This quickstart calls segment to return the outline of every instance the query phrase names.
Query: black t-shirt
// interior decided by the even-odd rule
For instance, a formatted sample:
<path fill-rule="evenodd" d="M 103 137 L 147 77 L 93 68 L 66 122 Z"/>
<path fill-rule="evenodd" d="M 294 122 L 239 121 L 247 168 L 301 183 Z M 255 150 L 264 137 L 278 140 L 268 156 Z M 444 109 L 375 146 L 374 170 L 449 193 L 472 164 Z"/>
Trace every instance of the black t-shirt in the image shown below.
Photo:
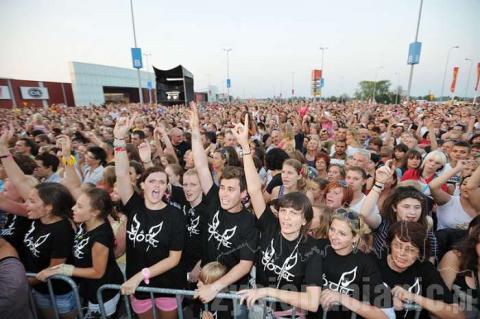
<path fill-rule="evenodd" d="M 265 190 L 270 194 L 271 194 L 273 190 L 276 186 L 280 186 L 283 185 L 282 179 L 280 173 L 274 176 L 273 176 L 270 182 L 267 186 Z"/>
<path fill-rule="evenodd" d="M 260 287 L 277 287 L 278 283 L 280 289 L 301 291 L 301 285 L 322 287 L 322 262 L 320 252 L 316 245 L 317 241 L 310 237 L 303 237 L 290 241 L 281 236 L 278 218 L 276 218 L 268 206 L 265 211 L 257 222 L 257 226 L 261 233 L 261 240 L 259 240 L 259 250 L 256 261 L 256 284 Z M 282 278 L 279 278 L 283 267 L 283 271 Z"/>
<path fill-rule="evenodd" d="M 69 220 L 64 219 L 50 224 L 44 224 L 39 220 L 34 220 L 24 238 L 25 252 L 23 261 L 27 272 L 37 273 L 50 266 L 51 259 L 57 259 L 66 258 L 68 264 L 71 256 L 74 237 L 74 231 Z M 71 290 L 69 285 L 61 281 L 54 280 L 52 283 L 55 294 L 63 294 L 67 293 Z M 41 283 L 34 286 L 35 290 L 44 294 L 48 293 L 47 283 Z"/>
<path fill-rule="evenodd" d="M 23 240 L 26 233 L 30 228 L 32 221 L 25 217 L 12 214 L 7 214 L 7 220 L 5 226 L 0 231 L 0 236 L 10 243 L 17 251 L 20 257 L 23 258 L 24 250 Z"/>
<path fill-rule="evenodd" d="M 258 231 L 255 225 L 255 216 L 244 208 L 239 213 L 231 213 L 222 209 L 220 203 L 217 186 L 213 185 L 203 200 L 206 204 L 205 218 L 201 219 L 202 227 L 202 266 L 213 261 L 217 261 L 226 266 L 228 271 L 236 265 L 242 260 L 247 260 L 254 261 L 258 237 Z M 248 275 L 246 275 L 235 284 L 246 285 L 248 281 Z"/>
<path fill-rule="evenodd" d="M 182 254 L 182 262 L 181 260 L 182 267 L 185 273 L 190 272 L 199 260 L 201 260 L 201 252 L 202 248 L 201 241 L 201 227 L 200 220 L 204 214 L 206 209 L 206 205 L 203 201 L 195 207 L 191 207 L 190 203 L 186 199 L 182 188 L 180 187 L 172 186 L 172 195 L 171 200 L 176 203 L 183 213 L 185 218 L 186 227 L 185 232 L 185 242 L 184 246 L 185 248 Z"/>
<path fill-rule="evenodd" d="M 432 264 L 428 261 L 421 262 L 417 260 L 415 263 L 406 270 L 400 273 L 393 270 L 389 267 L 386 255 L 382 259 L 378 260 L 379 269 L 380 269 L 383 280 L 392 290 L 395 286 L 399 286 L 415 294 L 418 294 L 434 300 L 439 300 L 449 304 L 453 303 L 453 298 L 449 290 L 444 283 L 439 273 Z M 396 311 L 397 318 L 415 318 L 415 311 L 403 311 Z M 422 310 L 419 318 L 429 318 L 427 310 Z"/>
<path fill-rule="evenodd" d="M 75 236 L 73 248 L 73 263 L 75 267 L 84 268 L 89 268 L 93 267 L 93 262 L 92 249 L 95 242 L 109 248 L 108 259 L 104 275 L 99 279 L 76 278 L 80 288 L 80 295 L 87 300 L 95 304 L 98 303 L 96 296 L 97 291 L 99 287 L 105 284 L 121 284 L 123 281 L 123 276 L 116 262 L 114 254 L 114 236 L 110 225 L 108 221 L 87 232 L 85 229 L 85 225 L 81 224 Z M 119 292 L 112 290 L 106 290 L 102 297 L 107 301 L 114 297 Z"/>
<path fill-rule="evenodd" d="M 323 257 L 322 263 L 323 275 L 322 289 L 327 289 L 348 295 L 360 301 L 369 303 L 380 308 L 392 308 L 388 303 L 390 299 L 390 291 L 384 284 L 374 257 L 366 254 L 360 251 L 352 252 L 345 256 L 338 255 L 331 247 L 328 240 L 318 240 L 318 246 Z M 333 306 L 327 313 L 327 318 L 350 318 L 352 314 L 348 309 L 342 306 Z M 320 307 L 316 314 L 309 314 L 309 318 L 323 318 L 323 311 Z"/>
<path fill-rule="evenodd" d="M 127 225 L 126 252 L 127 264 L 126 268 L 127 280 L 139 272 L 144 268 L 151 266 L 168 257 L 170 251 L 182 251 L 184 246 L 184 238 L 185 222 L 182 213 L 177 209 L 170 205 L 160 210 L 150 210 L 145 206 L 144 199 L 135 192 L 125 205 L 124 212 L 128 218 Z M 178 279 L 181 275 L 180 267 L 176 266 L 165 273 L 150 279 L 150 286 L 164 288 L 183 288 Z M 135 293 L 136 298 L 143 299 L 149 298 L 149 294 L 143 293 Z"/>

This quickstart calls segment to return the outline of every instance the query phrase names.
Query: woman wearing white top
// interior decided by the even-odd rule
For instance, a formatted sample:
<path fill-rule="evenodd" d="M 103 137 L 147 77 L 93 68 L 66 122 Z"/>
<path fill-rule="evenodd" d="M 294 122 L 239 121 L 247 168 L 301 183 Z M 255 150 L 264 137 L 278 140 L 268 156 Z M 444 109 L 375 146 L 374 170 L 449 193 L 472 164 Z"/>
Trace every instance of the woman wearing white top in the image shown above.
<path fill-rule="evenodd" d="M 464 169 L 464 165 L 463 161 L 458 161 L 456 166 L 451 170 L 432 180 L 429 184 L 432 196 L 435 202 L 439 205 L 437 209 L 437 219 L 438 221 L 437 230 L 449 228 L 454 229 L 466 229 L 471 220 L 480 213 L 479 193 L 478 189 L 480 178 L 480 173 L 478 168 L 471 177 L 464 178 L 461 183 L 459 196 L 453 196 L 441 189 L 441 185 L 445 183 L 452 177 L 458 174 Z"/>
<path fill-rule="evenodd" d="M 367 182 L 367 176 L 365 171 L 360 167 L 356 166 L 352 166 L 347 169 L 346 176 L 346 182 L 348 186 L 352 189 L 353 193 L 353 198 L 349 206 L 350 209 L 358 214 L 365 200 L 366 196 L 363 191 Z M 377 204 L 373 207 L 373 212 L 370 216 L 376 220 L 380 216 Z M 373 216 L 377 214 L 379 216 Z"/>

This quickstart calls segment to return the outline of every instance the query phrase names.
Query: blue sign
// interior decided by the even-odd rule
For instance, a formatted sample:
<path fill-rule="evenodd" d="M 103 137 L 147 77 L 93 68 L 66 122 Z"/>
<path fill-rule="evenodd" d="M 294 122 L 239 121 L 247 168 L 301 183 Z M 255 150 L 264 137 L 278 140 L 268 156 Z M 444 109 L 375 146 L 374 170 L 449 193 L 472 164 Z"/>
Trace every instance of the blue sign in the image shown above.
<path fill-rule="evenodd" d="M 153 88 L 152 83 L 153 82 L 149 81 L 147 83 L 147 87 L 148 89 L 152 89 Z"/>
<path fill-rule="evenodd" d="M 422 43 L 420 42 L 414 42 L 409 45 L 409 50 L 407 64 L 411 65 L 415 64 L 419 64 L 421 49 Z"/>
<path fill-rule="evenodd" d="M 132 60 L 133 66 L 134 68 L 141 69 L 143 66 L 142 59 L 142 55 L 141 48 L 131 48 Z"/>
<path fill-rule="evenodd" d="M 231 88 L 231 79 L 227 79 L 226 83 L 227 87 L 227 88 Z"/>
<path fill-rule="evenodd" d="M 323 88 L 325 83 L 324 78 L 321 78 L 320 81 L 320 87 Z"/>

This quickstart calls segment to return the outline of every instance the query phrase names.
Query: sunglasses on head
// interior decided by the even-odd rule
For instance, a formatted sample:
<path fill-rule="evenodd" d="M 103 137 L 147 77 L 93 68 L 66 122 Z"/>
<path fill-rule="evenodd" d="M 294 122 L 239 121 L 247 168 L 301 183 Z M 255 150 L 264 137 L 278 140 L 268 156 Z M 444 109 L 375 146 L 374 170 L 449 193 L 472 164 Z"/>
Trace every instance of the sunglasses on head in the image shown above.
<path fill-rule="evenodd" d="M 333 218 L 338 218 L 344 220 L 348 220 L 353 228 L 355 229 L 359 229 L 360 223 L 359 217 L 358 216 L 354 211 L 343 208 L 338 208 L 333 216 Z"/>

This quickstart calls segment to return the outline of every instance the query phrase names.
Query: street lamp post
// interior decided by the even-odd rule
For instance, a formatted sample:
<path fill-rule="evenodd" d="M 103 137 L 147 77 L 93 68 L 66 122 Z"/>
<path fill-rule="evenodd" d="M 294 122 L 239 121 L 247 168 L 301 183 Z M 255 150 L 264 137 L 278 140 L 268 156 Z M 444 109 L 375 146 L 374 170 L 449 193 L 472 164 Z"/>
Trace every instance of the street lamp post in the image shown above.
<path fill-rule="evenodd" d="M 376 84 L 379 70 L 383 68 L 383 66 L 378 66 L 380 67 L 377 67 L 375 74 L 374 85 L 372 99 L 373 103 L 376 103 L 376 97 L 375 99 L 376 91 Z"/>
<path fill-rule="evenodd" d="M 230 89 L 230 85 L 229 70 L 229 52 L 233 50 L 230 48 L 226 48 L 228 49 L 223 49 L 226 53 L 226 74 L 227 80 L 226 78 L 227 95 L 228 101 L 230 104 L 230 92 L 229 94 Z"/>
<path fill-rule="evenodd" d="M 395 74 L 397 78 L 397 93 L 395 97 L 395 104 L 398 104 L 398 100 L 400 92 L 400 88 L 399 73 L 397 72 L 395 72 Z"/>
<path fill-rule="evenodd" d="M 473 63 L 473 61 L 469 58 L 465 58 L 465 61 L 469 61 L 470 63 L 470 67 L 467 69 L 469 70 L 468 73 L 467 80 L 465 88 L 464 99 L 468 98 L 467 97 L 468 90 L 470 79 Z"/>
<path fill-rule="evenodd" d="M 150 80 L 152 80 L 150 76 L 149 70 L 150 70 L 149 58 L 151 55 L 151 53 L 148 53 L 146 52 L 142 54 L 146 57 L 146 70 L 148 73 L 147 78 L 148 76 L 148 80 L 151 84 L 152 81 Z M 150 87 L 148 87 L 149 98 L 149 102 L 151 105 L 152 101 L 152 88 Z"/>
<path fill-rule="evenodd" d="M 322 93 L 322 82 L 324 78 L 324 60 L 325 50 L 329 49 L 327 48 L 329 47 L 321 47 L 319 48 L 322 52 L 321 67 L 321 77 L 320 79 L 321 83 L 319 93 L 319 98 L 321 101 Z"/>
<path fill-rule="evenodd" d="M 137 67 L 138 86 L 139 96 L 140 106 L 143 106 L 143 96 L 141 82 L 141 78 L 140 69 L 138 68 Z M 135 26 L 134 17 L 133 4 L 133 0 L 130 0 L 131 8 L 131 12 L 132 24 L 134 40 L 134 47 L 137 48 L 137 43 Z"/>
<path fill-rule="evenodd" d="M 418 42 L 419 27 L 420 27 L 421 16 L 423 4 L 423 0 L 420 0 L 420 6 L 418 16 L 417 26 L 416 30 L 415 39 L 414 43 Z M 413 77 L 414 65 L 416 64 L 411 64 L 410 72 L 409 77 L 408 87 L 407 92 L 407 98 L 410 99 L 410 95 L 411 87 Z"/>
<path fill-rule="evenodd" d="M 447 56 L 444 72 L 441 89 L 441 93 L 440 98 L 442 102 L 443 100 L 444 89 L 446 77 L 450 54 L 453 49 L 458 49 L 459 47 L 457 44 L 456 46 L 450 47 L 448 51 Z"/>
<path fill-rule="evenodd" d="M 295 94 L 295 89 L 294 82 L 295 72 L 292 72 L 291 74 L 292 90 L 291 88 L 292 99 L 294 98 Z"/>

